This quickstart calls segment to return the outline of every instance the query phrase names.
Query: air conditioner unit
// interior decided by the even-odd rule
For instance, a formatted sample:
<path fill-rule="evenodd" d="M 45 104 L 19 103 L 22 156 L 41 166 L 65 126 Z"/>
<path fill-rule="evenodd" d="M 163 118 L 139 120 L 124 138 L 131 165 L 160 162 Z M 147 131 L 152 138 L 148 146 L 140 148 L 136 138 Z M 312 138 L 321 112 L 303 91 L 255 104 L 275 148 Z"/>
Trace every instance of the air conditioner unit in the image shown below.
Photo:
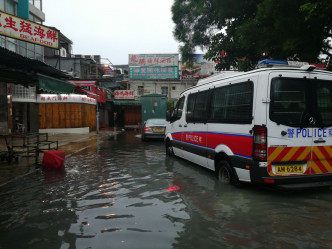
<path fill-rule="evenodd" d="M 60 56 L 63 57 L 67 57 L 67 52 L 65 48 L 61 48 L 60 51 Z"/>

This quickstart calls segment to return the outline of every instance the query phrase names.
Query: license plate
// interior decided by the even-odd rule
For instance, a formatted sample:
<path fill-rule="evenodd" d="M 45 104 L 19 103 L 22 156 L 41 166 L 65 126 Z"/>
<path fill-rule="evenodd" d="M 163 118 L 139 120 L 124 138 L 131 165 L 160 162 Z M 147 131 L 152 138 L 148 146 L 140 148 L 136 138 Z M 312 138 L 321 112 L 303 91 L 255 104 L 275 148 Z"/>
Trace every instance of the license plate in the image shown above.
<path fill-rule="evenodd" d="M 286 173 L 286 174 L 299 173 L 303 173 L 303 165 L 287 165 L 283 166 L 275 166 L 275 170 L 277 174 L 281 174 Z"/>
<path fill-rule="evenodd" d="M 154 128 L 153 131 L 156 132 L 164 132 L 164 128 Z"/>

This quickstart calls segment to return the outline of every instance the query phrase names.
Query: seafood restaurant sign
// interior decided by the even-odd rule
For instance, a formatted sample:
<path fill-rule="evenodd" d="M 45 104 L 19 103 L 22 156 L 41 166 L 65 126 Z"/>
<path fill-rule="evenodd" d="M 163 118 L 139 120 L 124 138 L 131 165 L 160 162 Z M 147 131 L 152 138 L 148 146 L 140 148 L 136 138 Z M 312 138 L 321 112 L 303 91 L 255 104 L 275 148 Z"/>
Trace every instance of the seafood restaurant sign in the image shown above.
<path fill-rule="evenodd" d="M 13 16 L 3 12 L 0 12 L 0 35 L 2 35 L 29 42 L 43 46 L 50 47 L 55 49 L 59 49 L 59 33 L 56 29 L 52 29 L 46 26 Z"/>

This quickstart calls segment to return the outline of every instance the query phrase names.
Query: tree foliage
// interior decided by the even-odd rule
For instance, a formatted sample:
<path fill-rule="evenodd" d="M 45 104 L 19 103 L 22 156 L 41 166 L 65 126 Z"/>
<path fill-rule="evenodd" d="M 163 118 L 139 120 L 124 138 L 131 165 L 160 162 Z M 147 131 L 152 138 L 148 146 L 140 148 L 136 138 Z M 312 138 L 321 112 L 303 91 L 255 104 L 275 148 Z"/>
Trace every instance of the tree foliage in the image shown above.
<path fill-rule="evenodd" d="M 257 61 L 265 58 L 298 60 L 314 62 L 323 62 L 331 60 L 332 12 L 332 0 L 327 0 L 243 0 L 175 0 L 172 7 L 173 21 L 175 23 L 174 36 L 183 45 L 179 48 L 185 62 L 198 46 L 207 49 L 206 58 L 220 62 L 216 65 L 218 69 L 229 69 L 233 67 L 246 70 L 253 68 Z"/>

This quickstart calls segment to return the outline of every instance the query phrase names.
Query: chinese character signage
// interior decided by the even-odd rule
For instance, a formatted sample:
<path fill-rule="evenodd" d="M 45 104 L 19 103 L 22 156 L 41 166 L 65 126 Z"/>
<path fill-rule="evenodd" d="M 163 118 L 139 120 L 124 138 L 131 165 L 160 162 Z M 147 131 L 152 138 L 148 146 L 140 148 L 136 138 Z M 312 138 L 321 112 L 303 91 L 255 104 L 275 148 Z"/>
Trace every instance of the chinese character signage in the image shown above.
<path fill-rule="evenodd" d="M 115 90 L 114 95 L 115 95 L 114 99 L 118 100 L 119 99 L 126 99 L 126 100 L 130 99 L 132 99 L 130 100 L 135 99 L 134 96 L 134 91 L 132 90 Z"/>
<path fill-rule="evenodd" d="M 208 77 L 215 73 L 215 64 L 213 61 L 209 61 L 205 59 L 204 58 L 204 54 L 193 54 L 192 57 L 193 63 L 191 64 L 187 61 L 182 64 L 182 78 L 191 78 L 196 79 Z"/>
<path fill-rule="evenodd" d="M 129 78 L 132 79 L 178 79 L 178 67 L 133 67 L 129 68 Z"/>
<path fill-rule="evenodd" d="M 177 54 L 129 54 L 129 67 L 178 67 L 179 61 L 179 55 Z"/>
<path fill-rule="evenodd" d="M 8 36 L 17 39 L 22 40 L 33 43 L 43 46 L 50 47 L 55 49 L 59 49 L 59 32 L 56 30 L 33 22 L 10 15 L 6 13 L 0 12 L 0 35 Z"/>
<path fill-rule="evenodd" d="M 96 105 L 96 99 L 88 97 L 89 96 L 84 95 L 70 94 L 72 95 L 62 94 L 38 94 L 37 97 L 37 103 L 80 103 Z"/>

